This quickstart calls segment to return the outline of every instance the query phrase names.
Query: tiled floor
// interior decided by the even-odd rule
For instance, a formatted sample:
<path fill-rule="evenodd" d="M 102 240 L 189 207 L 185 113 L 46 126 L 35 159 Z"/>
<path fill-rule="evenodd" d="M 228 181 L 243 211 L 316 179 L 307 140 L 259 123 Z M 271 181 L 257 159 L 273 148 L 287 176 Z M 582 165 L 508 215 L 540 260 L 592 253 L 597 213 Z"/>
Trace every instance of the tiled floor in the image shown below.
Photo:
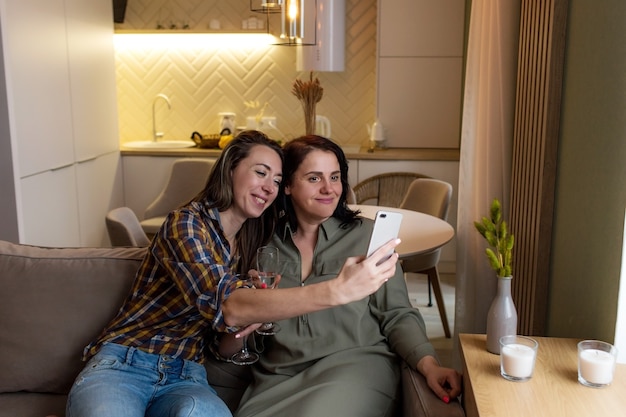
<path fill-rule="evenodd" d="M 432 296 L 433 306 L 428 308 L 427 276 L 419 274 L 407 273 L 406 278 L 410 299 L 414 306 L 420 310 L 425 322 L 428 335 L 437 352 L 442 365 L 452 367 L 453 361 L 451 356 L 453 347 L 452 338 L 445 338 L 441 320 L 434 295 Z M 454 333 L 454 327 L 455 301 L 454 274 L 440 274 L 440 280 L 450 328 L 452 333 Z"/>

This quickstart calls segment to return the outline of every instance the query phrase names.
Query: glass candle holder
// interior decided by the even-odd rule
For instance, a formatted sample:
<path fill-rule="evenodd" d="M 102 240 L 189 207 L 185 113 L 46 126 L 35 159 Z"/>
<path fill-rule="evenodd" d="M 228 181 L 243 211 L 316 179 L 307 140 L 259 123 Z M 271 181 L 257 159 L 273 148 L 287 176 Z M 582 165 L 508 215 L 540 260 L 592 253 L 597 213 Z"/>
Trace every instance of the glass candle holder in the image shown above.
<path fill-rule="evenodd" d="M 582 384 L 586 386 L 597 388 L 608 386 L 612 382 L 614 373 L 617 356 L 617 348 L 610 344 L 602 341 L 592 340 L 586 340 L 578 343 L 578 381 Z"/>
<path fill-rule="evenodd" d="M 525 381 L 530 379 L 534 371 L 538 346 L 538 342 L 530 337 L 513 335 L 500 337 L 500 350 L 501 374 L 505 379 L 513 381 Z"/>

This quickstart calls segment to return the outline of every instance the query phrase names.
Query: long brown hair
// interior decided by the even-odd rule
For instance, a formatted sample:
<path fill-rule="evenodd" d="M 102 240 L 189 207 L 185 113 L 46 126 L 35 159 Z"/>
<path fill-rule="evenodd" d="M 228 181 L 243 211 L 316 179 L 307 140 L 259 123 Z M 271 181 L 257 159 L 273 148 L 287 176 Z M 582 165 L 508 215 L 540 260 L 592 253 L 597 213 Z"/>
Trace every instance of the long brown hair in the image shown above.
<path fill-rule="evenodd" d="M 226 210 L 234 204 L 234 188 L 232 173 L 242 160 L 248 157 L 252 148 L 258 145 L 267 146 L 278 154 L 282 164 L 284 160 L 282 149 L 278 143 L 270 139 L 262 131 L 248 130 L 240 133 L 225 147 L 212 169 L 204 188 L 192 201 L 204 202 L 211 208 L 216 208 L 221 212 Z M 257 248 L 266 244 L 274 232 L 277 216 L 276 201 L 266 209 L 259 218 L 251 218 L 245 221 L 241 228 L 236 234 L 237 246 L 236 250 L 241 257 L 237 272 L 243 273 L 254 267 L 254 262 Z"/>

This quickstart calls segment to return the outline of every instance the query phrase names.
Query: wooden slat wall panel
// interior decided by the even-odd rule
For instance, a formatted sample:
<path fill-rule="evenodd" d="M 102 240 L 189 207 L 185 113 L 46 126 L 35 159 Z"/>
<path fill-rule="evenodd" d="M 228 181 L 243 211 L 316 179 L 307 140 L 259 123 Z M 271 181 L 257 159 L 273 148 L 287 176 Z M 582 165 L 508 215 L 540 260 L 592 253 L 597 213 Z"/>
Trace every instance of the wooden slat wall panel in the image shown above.
<path fill-rule="evenodd" d="M 513 295 L 518 312 L 518 333 L 530 335 L 543 335 L 545 331 L 549 281 L 549 269 L 557 153 L 559 134 L 561 93 L 568 0 L 521 0 L 516 108 L 512 167 L 510 219 L 511 231 L 515 234 Z"/>

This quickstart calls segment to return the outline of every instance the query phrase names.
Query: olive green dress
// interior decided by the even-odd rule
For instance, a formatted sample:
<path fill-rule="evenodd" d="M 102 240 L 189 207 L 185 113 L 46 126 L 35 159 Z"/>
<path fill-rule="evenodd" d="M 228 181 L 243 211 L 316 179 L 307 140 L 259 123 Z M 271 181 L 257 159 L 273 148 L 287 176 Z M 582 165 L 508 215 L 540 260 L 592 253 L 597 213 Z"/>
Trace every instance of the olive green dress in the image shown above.
<path fill-rule="evenodd" d="M 274 336 L 264 337 L 265 349 L 259 362 L 253 366 L 254 382 L 249 386 L 235 415 L 239 417 L 316 417 L 339 416 L 345 417 L 390 416 L 395 411 L 400 381 L 400 357 L 413 366 L 425 355 L 435 355 L 434 349 L 427 339 L 424 322 L 418 310 L 411 306 L 401 268 L 397 267 L 395 276 L 373 295 L 357 302 L 278 322 L 282 329 Z M 279 286 L 283 288 L 308 285 L 335 278 L 339 273 L 347 257 L 365 254 L 373 223 L 369 218 L 342 229 L 337 219 L 331 218 L 321 225 L 314 256 L 312 273 L 305 281 L 301 280 L 301 266 L 299 253 L 292 240 L 290 228 L 286 226 L 275 235 L 272 244 L 279 247 L 282 279 Z"/>

